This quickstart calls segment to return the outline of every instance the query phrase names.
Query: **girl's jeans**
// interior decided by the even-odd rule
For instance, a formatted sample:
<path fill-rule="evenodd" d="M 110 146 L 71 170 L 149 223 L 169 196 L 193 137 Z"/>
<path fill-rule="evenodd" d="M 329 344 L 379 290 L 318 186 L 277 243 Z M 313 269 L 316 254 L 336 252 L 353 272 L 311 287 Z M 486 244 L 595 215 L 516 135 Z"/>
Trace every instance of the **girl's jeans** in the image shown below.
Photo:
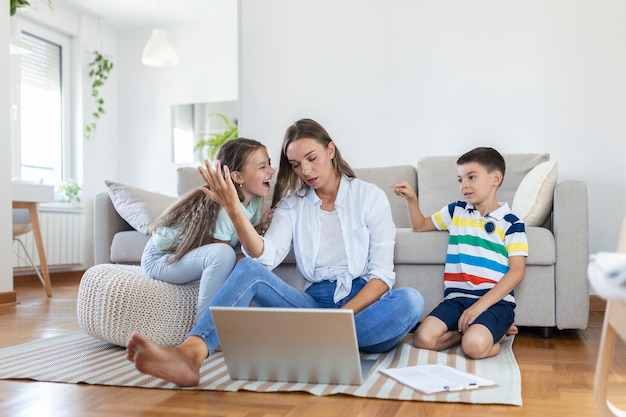
<path fill-rule="evenodd" d="M 216 306 L 249 306 L 253 302 L 260 307 L 313 308 L 340 308 L 356 295 L 367 282 L 360 278 L 353 281 L 351 294 L 336 304 L 332 301 L 336 282 L 328 281 L 313 284 L 305 291 L 301 291 L 289 285 L 263 265 L 251 258 L 244 258 L 238 262 L 230 276 L 214 297 L 210 304 Z M 384 352 L 394 348 L 406 333 L 416 325 L 424 308 L 423 296 L 414 288 L 400 288 L 388 291 L 377 301 L 355 315 L 355 324 L 359 349 L 366 352 Z M 207 345 L 210 354 L 220 345 L 210 310 L 206 309 L 198 322 L 188 335 L 201 337 Z"/>
<path fill-rule="evenodd" d="M 198 302 L 195 316 L 199 318 L 207 307 L 212 299 L 231 273 L 235 263 L 235 251 L 230 245 L 222 243 L 213 243 L 191 250 L 175 263 L 166 263 L 174 255 L 158 250 L 150 240 L 143 251 L 141 262 L 142 273 L 151 278 L 174 284 L 185 284 L 200 279 Z"/>

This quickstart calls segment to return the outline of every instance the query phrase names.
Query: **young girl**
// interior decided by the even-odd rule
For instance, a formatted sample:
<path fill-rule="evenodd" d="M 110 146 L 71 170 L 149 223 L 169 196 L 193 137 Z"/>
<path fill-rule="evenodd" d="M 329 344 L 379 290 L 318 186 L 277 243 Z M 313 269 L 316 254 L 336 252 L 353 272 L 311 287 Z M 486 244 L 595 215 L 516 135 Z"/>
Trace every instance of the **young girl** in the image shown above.
<path fill-rule="evenodd" d="M 242 257 L 238 238 L 234 227 L 228 216 L 219 204 L 208 198 L 201 189 L 195 189 L 188 193 L 166 210 L 154 224 L 151 237 L 143 252 L 141 263 L 143 273 L 151 278 L 175 284 L 184 284 L 200 279 L 199 299 L 196 312 L 199 317 L 232 270 L 236 261 Z M 271 220 L 272 210 L 266 211 L 261 220 L 259 208 L 261 197 L 268 196 L 270 189 L 270 181 L 274 173 L 266 148 L 258 141 L 237 137 L 226 142 L 220 148 L 216 157 L 222 164 L 232 167 L 230 174 L 232 180 L 235 184 L 241 207 L 247 218 L 261 233 L 268 228 Z"/>

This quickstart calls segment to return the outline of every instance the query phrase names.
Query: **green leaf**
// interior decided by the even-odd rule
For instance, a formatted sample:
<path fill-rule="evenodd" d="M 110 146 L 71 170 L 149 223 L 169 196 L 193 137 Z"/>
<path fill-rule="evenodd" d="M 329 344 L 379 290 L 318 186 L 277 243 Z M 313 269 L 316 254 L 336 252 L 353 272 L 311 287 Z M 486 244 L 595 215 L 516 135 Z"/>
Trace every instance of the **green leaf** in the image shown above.
<path fill-rule="evenodd" d="M 213 159 L 214 155 L 222 144 L 228 140 L 238 136 L 238 127 L 236 123 L 223 114 L 217 113 L 209 113 L 208 116 L 211 117 L 215 116 L 221 119 L 227 127 L 223 132 L 214 132 L 201 134 L 202 139 L 198 141 L 194 147 L 194 152 L 206 149 L 206 154 L 209 159 Z"/>
<path fill-rule="evenodd" d="M 107 113 L 104 108 L 104 100 L 100 96 L 100 88 L 103 87 L 113 67 L 113 62 L 107 57 L 98 51 L 93 51 L 93 60 L 88 64 L 90 69 L 88 73 L 90 78 L 92 79 L 92 97 L 97 108 L 92 114 L 94 121 L 85 126 L 86 137 L 89 141 L 94 136 L 89 132 L 95 132 L 96 128 L 96 120 Z M 29 1 L 27 0 L 13 0 L 16 1 Z M 50 2 L 51 0 L 43 0 Z"/>

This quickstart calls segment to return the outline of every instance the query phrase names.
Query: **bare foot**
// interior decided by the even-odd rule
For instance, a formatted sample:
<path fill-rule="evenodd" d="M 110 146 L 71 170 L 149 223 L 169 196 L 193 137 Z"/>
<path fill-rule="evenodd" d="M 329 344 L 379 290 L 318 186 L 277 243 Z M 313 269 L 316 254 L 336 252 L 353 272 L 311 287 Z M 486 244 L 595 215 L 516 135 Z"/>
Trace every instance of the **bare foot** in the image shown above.
<path fill-rule="evenodd" d="M 518 334 L 518 329 L 516 325 L 512 324 L 508 330 L 507 329 L 506 335 L 514 335 Z"/>
<path fill-rule="evenodd" d="M 142 334 L 135 332 L 131 336 L 127 344 L 127 351 L 126 356 L 129 361 L 133 362 L 137 370 L 142 373 L 161 378 L 182 387 L 187 386 L 196 386 L 199 382 L 199 369 L 203 359 L 206 355 L 196 349 L 190 349 L 183 347 L 184 344 L 173 348 L 161 346 L 151 341 Z"/>
<path fill-rule="evenodd" d="M 499 344 L 504 342 L 508 336 L 518 334 L 518 329 L 516 325 L 512 324 L 507 331 L 498 342 Z"/>

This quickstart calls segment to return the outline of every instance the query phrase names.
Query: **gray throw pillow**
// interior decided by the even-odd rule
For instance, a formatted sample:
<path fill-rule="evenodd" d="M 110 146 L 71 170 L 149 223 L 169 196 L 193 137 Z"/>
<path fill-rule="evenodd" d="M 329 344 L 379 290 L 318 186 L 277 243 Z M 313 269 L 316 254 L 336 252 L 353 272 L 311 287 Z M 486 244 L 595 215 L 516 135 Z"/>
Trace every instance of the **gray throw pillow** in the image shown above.
<path fill-rule="evenodd" d="M 138 231 L 145 234 L 149 234 L 153 223 L 177 198 L 131 186 L 107 180 L 105 180 L 109 195 L 116 210 L 121 217 L 130 225 Z"/>

